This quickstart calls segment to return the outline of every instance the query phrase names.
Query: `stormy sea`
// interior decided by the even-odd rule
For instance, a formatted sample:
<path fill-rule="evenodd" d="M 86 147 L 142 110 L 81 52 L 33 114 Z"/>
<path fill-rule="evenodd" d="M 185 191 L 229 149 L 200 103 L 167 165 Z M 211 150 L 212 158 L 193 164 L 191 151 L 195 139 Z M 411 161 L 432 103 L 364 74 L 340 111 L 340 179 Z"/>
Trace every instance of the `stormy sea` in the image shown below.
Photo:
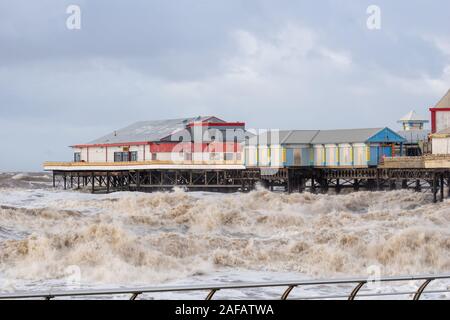
<path fill-rule="evenodd" d="M 145 193 L 125 192 L 92 195 L 87 191 L 67 191 L 51 188 L 51 176 L 45 173 L 0 173 L 0 293 L 58 290 L 223 283 L 362 277 L 374 272 L 383 275 L 408 275 L 448 273 L 450 269 L 450 202 L 432 204 L 430 194 L 402 190 L 385 192 L 359 192 L 336 195 L 324 194 L 270 192 L 262 188 L 248 193 L 223 194 L 199 192 L 188 192 L 178 189 L 168 192 Z M 214 298 L 278 299 L 285 288 L 264 289 L 230 290 L 219 291 Z M 291 292 L 290 299 L 320 295 L 349 294 L 353 286 L 322 286 L 299 287 Z M 360 292 L 399 292 L 416 290 L 420 282 L 412 281 L 391 287 L 381 284 L 366 287 Z M 204 298 L 208 292 L 147 294 L 139 298 L 156 299 Z M 450 282 L 434 281 L 426 290 L 449 289 Z M 424 294 L 425 299 L 450 299 L 449 293 Z M 409 299 L 412 295 L 403 295 L 396 298 Z"/>

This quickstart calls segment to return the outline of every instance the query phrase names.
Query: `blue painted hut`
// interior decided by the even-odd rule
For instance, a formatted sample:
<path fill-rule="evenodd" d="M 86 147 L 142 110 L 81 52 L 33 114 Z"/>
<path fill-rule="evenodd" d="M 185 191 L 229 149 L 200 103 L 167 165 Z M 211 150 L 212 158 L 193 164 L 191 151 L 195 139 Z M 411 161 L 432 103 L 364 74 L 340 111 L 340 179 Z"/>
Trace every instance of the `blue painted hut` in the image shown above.
<path fill-rule="evenodd" d="M 281 131 L 273 130 L 260 135 L 257 146 L 246 147 L 246 153 L 254 147 L 255 151 L 254 161 L 245 163 L 247 166 L 270 167 L 355 167 L 366 167 L 377 166 L 384 157 L 398 156 L 402 154 L 405 138 L 389 128 L 346 129 L 338 130 L 291 130 Z M 400 152 L 395 153 L 396 148 Z"/>

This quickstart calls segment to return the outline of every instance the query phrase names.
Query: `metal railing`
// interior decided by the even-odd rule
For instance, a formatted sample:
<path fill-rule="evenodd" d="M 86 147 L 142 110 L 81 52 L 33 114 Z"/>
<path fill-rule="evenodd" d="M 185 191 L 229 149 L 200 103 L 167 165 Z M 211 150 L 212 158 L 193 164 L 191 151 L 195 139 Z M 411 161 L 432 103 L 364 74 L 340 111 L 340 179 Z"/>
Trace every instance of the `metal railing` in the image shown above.
<path fill-rule="evenodd" d="M 243 165 L 244 163 L 242 159 L 228 160 L 187 160 L 181 159 L 179 160 L 153 160 L 137 161 L 115 162 L 88 162 L 84 161 L 76 162 L 48 161 L 45 162 L 41 165 L 45 168 L 50 167 L 67 167 L 72 168 L 95 167 L 122 167 L 135 166 L 158 165 Z"/>
<path fill-rule="evenodd" d="M 413 294 L 413 300 L 419 300 L 428 285 L 434 280 L 450 280 L 450 274 L 442 274 L 440 275 L 406 276 L 388 277 L 382 277 L 377 279 L 357 278 L 352 278 L 328 280 L 316 280 L 294 281 L 251 283 L 220 284 L 208 285 L 176 286 L 144 287 L 140 288 L 127 288 L 96 290 L 84 290 L 36 292 L 22 293 L 10 293 L 0 294 L 0 299 L 35 299 L 40 298 L 50 300 L 54 298 L 75 297 L 102 296 L 124 295 L 129 294 L 130 300 L 134 300 L 142 294 L 155 293 L 180 292 L 209 291 L 205 300 L 211 300 L 217 291 L 222 290 L 284 287 L 286 288 L 282 295 L 280 296 L 281 300 L 286 300 L 290 294 L 295 288 L 316 285 L 334 285 L 351 284 L 355 285 L 352 291 L 347 295 L 312 296 L 299 298 L 307 300 L 312 299 L 333 299 L 346 298 L 353 301 L 356 297 L 371 297 L 403 295 Z M 358 294 L 363 286 L 374 281 L 382 283 L 415 281 L 422 280 L 422 284 L 418 287 L 416 291 L 406 292 L 374 293 Z M 440 290 L 428 291 L 425 293 L 450 293 L 450 287 Z"/>

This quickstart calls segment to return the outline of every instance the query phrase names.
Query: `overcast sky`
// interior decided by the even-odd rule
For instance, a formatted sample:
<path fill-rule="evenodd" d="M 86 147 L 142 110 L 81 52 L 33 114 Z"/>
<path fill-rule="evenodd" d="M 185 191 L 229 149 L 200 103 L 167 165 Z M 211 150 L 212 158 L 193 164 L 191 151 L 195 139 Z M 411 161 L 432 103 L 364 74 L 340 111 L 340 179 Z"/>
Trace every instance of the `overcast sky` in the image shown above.
<path fill-rule="evenodd" d="M 1 144 L 0 171 L 41 170 L 41 163 L 46 160 L 71 160 L 70 144 L 86 142 L 136 121 L 203 115 L 215 115 L 226 120 L 245 121 L 249 128 L 312 129 L 351 128 L 389 126 L 398 130 L 397 119 L 412 109 L 429 118 L 428 110 L 450 87 L 450 1 L 378 1 L 330 0 L 326 1 L 178 0 L 153 1 L 145 0 L 71 0 L 0 0 L 0 126 Z M 67 7 L 73 3 L 81 7 L 81 30 L 71 30 L 66 27 Z M 367 7 L 373 3 L 381 8 L 381 30 L 367 29 Z"/>

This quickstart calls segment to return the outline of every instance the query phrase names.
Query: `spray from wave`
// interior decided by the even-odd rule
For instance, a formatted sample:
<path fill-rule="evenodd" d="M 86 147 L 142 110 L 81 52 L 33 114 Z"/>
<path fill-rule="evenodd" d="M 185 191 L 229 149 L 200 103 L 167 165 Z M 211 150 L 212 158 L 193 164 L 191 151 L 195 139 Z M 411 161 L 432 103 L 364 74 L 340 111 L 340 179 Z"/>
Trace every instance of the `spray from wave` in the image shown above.
<path fill-rule="evenodd" d="M 429 195 L 406 191 L 353 193 L 344 195 L 279 194 L 260 189 L 246 194 L 186 193 L 180 190 L 170 193 L 119 193 L 108 195 L 84 195 L 67 192 L 47 191 L 45 206 L 19 206 L 3 205 L 0 209 L 0 272 L 6 278 L 23 280 L 56 279 L 66 276 L 66 267 L 75 265 L 80 268 L 83 282 L 104 284 L 157 283 L 230 268 L 244 270 L 296 272 L 313 277 L 349 276 L 366 274 L 367 267 L 374 265 L 380 266 L 383 274 L 436 273 L 450 270 L 450 209 L 448 201 L 437 205 L 430 204 Z"/>

